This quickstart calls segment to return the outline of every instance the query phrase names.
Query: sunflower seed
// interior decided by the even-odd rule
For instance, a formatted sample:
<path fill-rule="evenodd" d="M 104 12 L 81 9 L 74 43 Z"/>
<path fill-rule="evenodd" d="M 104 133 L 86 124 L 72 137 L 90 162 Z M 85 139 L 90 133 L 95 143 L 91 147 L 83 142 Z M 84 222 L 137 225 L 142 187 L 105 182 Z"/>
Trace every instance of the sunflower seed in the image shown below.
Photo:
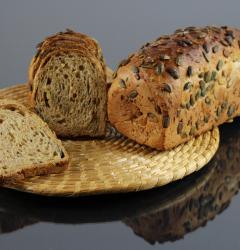
<path fill-rule="evenodd" d="M 192 83 L 190 82 L 186 82 L 184 85 L 183 89 L 184 91 L 188 90 L 192 87 Z"/>
<path fill-rule="evenodd" d="M 122 79 L 120 79 L 119 82 L 120 87 L 122 88 L 126 88 L 126 84 L 124 80 Z"/>
<path fill-rule="evenodd" d="M 167 114 L 167 116 L 163 116 L 163 125 L 162 123 L 163 128 L 168 128 L 170 124 L 170 118 Z"/>
<path fill-rule="evenodd" d="M 133 99 L 137 97 L 138 96 L 138 92 L 136 90 L 132 90 L 134 91 L 131 91 L 129 95 L 128 94 L 129 99 Z"/>
<path fill-rule="evenodd" d="M 156 72 L 158 75 L 162 74 L 162 73 L 164 70 L 164 64 L 163 63 L 159 63 L 156 67 Z"/>
<path fill-rule="evenodd" d="M 169 75 L 173 77 L 171 78 L 178 79 L 179 78 L 179 74 L 178 69 L 177 69 L 170 67 L 165 70 L 169 73 Z"/>
<path fill-rule="evenodd" d="M 195 124 L 197 131 L 199 129 L 199 125 L 200 121 L 198 119 Z"/>

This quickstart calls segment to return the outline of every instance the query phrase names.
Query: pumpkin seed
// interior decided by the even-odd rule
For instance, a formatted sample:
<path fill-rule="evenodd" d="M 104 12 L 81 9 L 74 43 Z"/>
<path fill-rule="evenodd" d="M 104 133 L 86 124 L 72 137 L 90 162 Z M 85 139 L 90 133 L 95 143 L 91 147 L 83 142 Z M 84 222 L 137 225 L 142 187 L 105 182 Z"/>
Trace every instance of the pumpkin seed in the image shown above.
<path fill-rule="evenodd" d="M 193 106 L 194 106 L 195 102 L 195 100 L 193 96 L 191 94 L 190 99 L 190 105 Z"/>
<path fill-rule="evenodd" d="M 191 136 L 195 134 L 196 133 L 196 129 L 195 126 L 191 126 L 193 127 L 190 129 L 189 135 Z"/>
<path fill-rule="evenodd" d="M 231 117 L 235 111 L 235 107 L 231 105 L 230 105 L 227 112 L 228 117 Z"/>
<path fill-rule="evenodd" d="M 207 104 L 211 104 L 211 99 L 208 97 L 205 98 L 205 103 Z"/>
<path fill-rule="evenodd" d="M 132 90 L 134 91 L 131 91 L 129 95 L 128 94 L 129 99 L 133 99 L 137 97 L 138 96 L 138 92 L 136 90 Z"/>
<path fill-rule="evenodd" d="M 217 53 L 219 51 L 219 47 L 220 46 L 216 45 L 212 48 L 213 53 Z"/>
<path fill-rule="evenodd" d="M 122 88 L 126 88 L 126 84 L 124 80 L 122 79 L 120 79 L 119 82 L 120 87 Z"/>
<path fill-rule="evenodd" d="M 231 46 L 232 46 L 233 39 L 232 36 L 227 35 L 227 37 L 226 35 L 224 39 L 230 47 Z"/>
<path fill-rule="evenodd" d="M 208 123 L 209 119 L 209 117 L 210 116 L 206 115 L 204 117 L 204 122 L 207 123 Z"/>
<path fill-rule="evenodd" d="M 193 67 L 192 66 L 188 66 L 187 71 L 187 76 L 190 77 L 192 76 L 193 72 Z"/>
<path fill-rule="evenodd" d="M 202 54 L 206 62 L 209 62 L 209 60 L 205 52 L 203 50 Z"/>
<path fill-rule="evenodd" d="M 182 66 L 183 62 L 183 57 L 184 56 L 180 55 L 179 56 L 178 55 L 176 59 L 176 63 L 178 66 Z"/>
<path fill-rule="evenodd" d="M 208 53 L 209 53 L 209 45 L 208 47 L 207 43 L 204 43 L 202 46 L 205 52 Z"/>
<path fill-rule="evenodd" d="M 160 54 L 159 58 L 161 59 L 159 60 L 169 60 L 170 58 L 171 57 L 165 54 Z"/>
<path fill-rule="evenodd" d="M 204 76 L 204 80 L 206 83 L 210 81 L 211 79 L 212 74 L 210 73 L 212 72 L 209 71 L 205 72 Z"/>
<path fill-rule="evenodd" d="M 218 71 L 222 69 L 221 68 L 223 67 L 224 62 L 221 60 L 219 60 L 217 64 L 216 68 Z"/>
<path fill-rule="evenodd" d="M 181 134 L 183 129 L 183 123 L 181 120 L 178 124 L 177 129 L 177 134 Z"/>
<path fill-rule="evenodd" d="M 162 123 L 163 127 L 164 128 L 168 128 L 170 124 L 170 118 L 167 114 L 167 116 L 163 116 L 163 125 Z"/>
<path fill-rule="evenodd" d="M 139 72 L 139 68 L 134 65 L 132 65 L 131 69 L 133 73 L 138 74 Z"/>
<path fill-rule="evenodd" d="M 161 112 L 161 108 L 157 105 L 155 105 L 155 111 L 159 114 L 163 113 Z"/>
<path fill-rule="evenodd" d="M 163 63 L 159 63 L 156 67 L 156 73 L 159 75 L 163 73 L 164 69 L 164 64 Z"/>
<path fill-rule="evenodd" d="M 212 71 L 211 79 L 212 81 L 216 80 L 217 72 L 216 71 Z"/>
<path fill-rule="evenodd" d="M 171 86 L 169 84 L 165 83 L 163 85 L 163 91 L 170 93 L 172 92 Z"/>
<path fill-rule="evenodd" d="M 166 69 L 166 70 L 172 78 L 177 79 L 179 78 L 179 73 L 177 69 L 170 67 Z"/>
<path fill-rule="evenodd" d="M 190 82 L 186 82 L 184 85 L 183 89 L 184 91 L 188 90 L 192 87 L 192 83 Z"/>

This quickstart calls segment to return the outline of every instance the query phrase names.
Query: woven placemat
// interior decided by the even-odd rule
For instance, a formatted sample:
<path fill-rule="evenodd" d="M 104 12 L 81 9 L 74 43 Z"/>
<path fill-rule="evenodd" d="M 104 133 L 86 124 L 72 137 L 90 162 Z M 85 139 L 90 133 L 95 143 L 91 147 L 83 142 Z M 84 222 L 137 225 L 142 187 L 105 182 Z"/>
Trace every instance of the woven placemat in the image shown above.
<path fill-rule="evenodd" d="M 128 192 L 144 190 L 165 185 L 171 182 L 182 178 L 202 168 L 214 156 L 219 144 L 219 134 L 218 127 L 196 138 L 169 151 L 161 152 L 136 143 L 118 134 L 110 133 L 105 139 L 99 140 L 64 140 L 63 143 L 70 156 L 70 166 L 64 173 L 33 177 L 17 183 L 11 184 L 10 188 L 26 192 L 49 196 L 71 196 L 90 195 L 106 193 Z M 0 97 L 15 99 L 27 105 L 28 88 L 25 84 L 21 84 L 0 90 Z"/>

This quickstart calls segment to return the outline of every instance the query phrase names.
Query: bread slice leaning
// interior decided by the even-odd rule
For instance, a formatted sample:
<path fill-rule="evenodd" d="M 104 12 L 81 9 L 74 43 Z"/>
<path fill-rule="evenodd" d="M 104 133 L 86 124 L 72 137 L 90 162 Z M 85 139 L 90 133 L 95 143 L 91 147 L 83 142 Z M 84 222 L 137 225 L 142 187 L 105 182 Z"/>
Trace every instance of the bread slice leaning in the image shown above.
<path fill-rule="evenodd" d="M 97 137 L 105 135 L 107 110 L 107 97 L 106 68 L 100 47 L 96 40 L 86 35 L 67 30 L 66 32 L 61 32 L 45 39 L 38 47 L 38 51 L 36 55 L 33 59 L 29 68 L 30 104 L 41 118 L 48 123 L 49 127 L 59 136 L 64 137 L 77 137 L 84 136 Z"/>
<path fill-rule="evenodd" d="M 58 140 L 53 132 L 49 128 L 47 124 L 43 121 L 34 113 L 21 104 L 15 101 L 6 99 L 0 99 L 0 183 L 14 182 L 14 181 L 37 175 L 41 175 L 61 172 L 67 168 L 69 160 L 69 157 L 60 140 Z"/>

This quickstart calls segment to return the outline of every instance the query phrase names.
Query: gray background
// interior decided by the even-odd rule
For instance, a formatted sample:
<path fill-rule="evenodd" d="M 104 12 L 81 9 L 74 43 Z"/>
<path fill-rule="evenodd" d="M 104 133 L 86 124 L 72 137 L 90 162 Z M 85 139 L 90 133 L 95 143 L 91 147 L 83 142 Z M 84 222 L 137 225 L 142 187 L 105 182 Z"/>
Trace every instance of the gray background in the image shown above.
<path fill-rule="evenodd" d="M 190 0 L 167 1 L 155 0 L 89 0 L 85 1 L 75 0 L 60 0 L 56 1 L 48 0 L 0 0 L 0 86 L 6 86 L 27 81 L 27 69 L 30 61 L 35 52 L 35 45 L 45 37 L 53 33 L 69 28 L 94 36 L 102 46 L 107 63 L 114 69 L 119 61 L 147 41 L 156 38 L 161 34 L 170 33 L 180 27 L 196 25 L 201 26 L 210 24 L 240 26 L 240 19 L 239 15 L 240 5 L 240 0 L 200 0 L 196 1 Z M 187 235 L 184 239 L 176 242 L 152 246 L 140 238 L 134 235 L 130 228 L 120 222 L 98 223 L 74 225 L 69 225 L 49 223 L 39 223 L 11 233 L 0 236 L 0 248 L 12 250 L 17 249 L 112 249 L 149 249 L 153 248 L 168 249 L 238 249 L 240 245 L 239 229 L 240 223 L 239 211 L 240 199 L 238 195 L 226 211 L 205 227 Z"/>

